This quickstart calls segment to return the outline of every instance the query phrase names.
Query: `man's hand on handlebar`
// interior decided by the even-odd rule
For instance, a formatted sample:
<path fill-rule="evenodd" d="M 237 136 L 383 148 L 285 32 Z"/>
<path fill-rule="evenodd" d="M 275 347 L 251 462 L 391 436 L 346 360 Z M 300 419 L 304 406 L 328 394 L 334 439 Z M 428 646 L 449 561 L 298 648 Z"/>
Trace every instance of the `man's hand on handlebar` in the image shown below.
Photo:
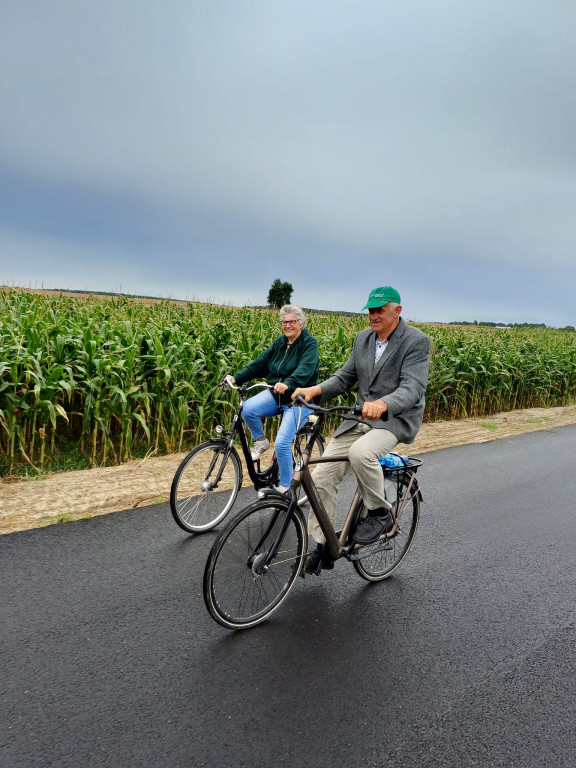
<path fill-rule="evenodd" d="M 294 401 L 299 394 L 303 396 L 307 402 L 309 402 L 316 397 L 319 397 L 322 393 L 320 386 L 316 385 L 315 386 L 304 388 L 296 388 L 290 398 Z"/>
<path fill-rule="evenodd" d="M 388 408 L 387 404 L 381 400 L 365 402 L 362 408 L 362 418 L 369 420 L 379 420 L 387 412 Z"/>

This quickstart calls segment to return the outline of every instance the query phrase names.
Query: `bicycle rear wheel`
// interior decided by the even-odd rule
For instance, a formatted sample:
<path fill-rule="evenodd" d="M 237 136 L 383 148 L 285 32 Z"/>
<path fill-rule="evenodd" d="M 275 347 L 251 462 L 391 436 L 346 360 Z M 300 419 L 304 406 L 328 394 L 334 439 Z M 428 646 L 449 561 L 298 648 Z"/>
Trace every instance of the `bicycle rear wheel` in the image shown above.
<path fill-rule="evenodd" d="M 306 525 L 299 509 L 290 514 L 286 529 L 276 555 L 263 572 L 258 572 L 259 559 L 266 556 L 285 522 L 289 504 L 288 500 L 264 498 L 250 505 L 238 513 L 220 534 L 214 543 L 205 568 L 203 588 L 204 600 L 210 614 L 219 624 L 232 629 L 245 629 L 260 623 L 273 614 L 283 603 L 298 577 L 307 545 Z"/>
<path fill-rule="evenodd" d="M 362 555 L 362 559 L 353 561 L 354 568 L 361 577 L 369 581 L 379 581 L 387 578 L 395 571 L 406 556 L 412 544 L 418 525 L 420 510 L 420 495 L 416 481 L 408 491 L 410 476 L 405 475 L 399 480 L 397 509 L 401 511 L 398 530 L 395 536 L 386 541 L 379 541 L 361 548 L 356 552 Z M 364 505 L 361 499 L 359 510 L 360 514 Z"/>
<path fill-rule="evenodd" d="M 240 460 L 235 448 L 229 449 L 226 440 L 219 441 L 215 440 L 200 444 L 188 454 L 177 469 L 171 488 L 170 503 L 173 516 L 178 525 L 188 532 L 197 533 L 209 530 L 217 525 L 231 509 L 234 503 L 242 482 L 242 470 Z"/>

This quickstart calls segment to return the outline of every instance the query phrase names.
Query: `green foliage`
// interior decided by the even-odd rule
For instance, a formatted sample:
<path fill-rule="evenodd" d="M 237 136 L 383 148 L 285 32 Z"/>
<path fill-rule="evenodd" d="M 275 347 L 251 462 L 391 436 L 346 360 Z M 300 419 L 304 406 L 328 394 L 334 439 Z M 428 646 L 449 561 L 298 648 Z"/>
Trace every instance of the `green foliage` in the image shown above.
<path fill-rule="evenodd" d="M 430 420 L 475 417 L 519 408 L 557 406 L 573 402 L 576 398 L 576 339 L 572 333 L 559 330 L 534 328 L 497 329 L 420 326 L 431 337 L 433 344 L 430 375 L 426 397 L 427 401 L 426 418 Z"/>
<path fill-rule="evenodd" d="M 275 279 L 272 284 L 269 291 L 267 300 L 270 307 L 278 309 L 284 305 L 289 304 L 290 302 L 293 291 L 293 285 L 287 282 L 283 282 L 279 279 Z"/>
<path fill-rule="evenodd" d="M 281 333 L 276 311 L 163 301 L 149 306 L 124 297 L 108 299 L 87 298 L 82 300 L 0 289 L 0 472 L 33 473 L 76 466 L 116 464 L 136 456 L 182 450 L 210 436 L 216 423 L 226 423 L 236 398 L 217 387 L 226 374 L 240 370 Z M 534 328 L 498 329 L 419 325 L 434 341 L 425 418 L 431 420 L 478 416 L 524 407 L 562 405 L 576 400 L 576 335 L 571 331 Z M 348 357 L 355 335 L 368 325 L 366 316 L 310 313 L 307 327 L 319 341 L 321 381 L 338 369 Z M 355 401 L 353 392 L 341 400 L 348 403 Z"/>

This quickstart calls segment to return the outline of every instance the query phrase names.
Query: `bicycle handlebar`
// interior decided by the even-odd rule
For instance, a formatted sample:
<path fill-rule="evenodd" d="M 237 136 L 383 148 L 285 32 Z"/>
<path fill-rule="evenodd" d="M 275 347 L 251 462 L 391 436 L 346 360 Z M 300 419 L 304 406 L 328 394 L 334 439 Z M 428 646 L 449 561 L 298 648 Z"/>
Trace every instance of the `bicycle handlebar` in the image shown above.
<path fill-rule="evenodd" d="M 333 406 L 329 408 L 325 408 L 306 401 L 302 394 L 296 396 L 295 401 L 302 405 L 304 405 L 314 411 L 320 413 L 327 414 L 345 411 L 344 419 L 357 421 L 360 423 L 366 423 L 365 419 L 361 418 L 362 412 L 362 406 L 356 404 L 352 407 L 346 406 Z M 387 420 L 388 416 L 387 411 L 382 415 L 381 420 Z"/>
<path fill-rule="evenodd" d="M 243 390 L 245 393 L 255 388 L 260 387 L 271 389 L 275 387 L 264 382 L 258 382 L 248 387 L 245 385 L 237 386 L 239 385 L 234 384 L 226 378 L 218 385 L 221 387 L 228 387 L 238 391 L 239 390 Z"/>
<path fill-rule="evenodd" d="M 294 401 L 316 412 L 327 414 L 338 412 L 346 412 L 352 415 L 359 406 L 354 406 L 351 410 L 350 406 L 333 406 L 329 408 L 322 407 L 306 401 L 302 394 L 298 394 Z M 357 416 L 361 413 L 361 409 L 359 409 Z"/>

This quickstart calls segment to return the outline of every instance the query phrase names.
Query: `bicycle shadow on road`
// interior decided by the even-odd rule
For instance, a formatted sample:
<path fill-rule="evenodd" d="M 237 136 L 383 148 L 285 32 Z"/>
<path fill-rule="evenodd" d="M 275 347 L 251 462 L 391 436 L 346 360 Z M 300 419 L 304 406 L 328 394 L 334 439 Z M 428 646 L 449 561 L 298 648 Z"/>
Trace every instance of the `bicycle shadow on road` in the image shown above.
<path fill-rule="evenodd" d="M 222 636 L 214 640 L 214 635 L 203 644 L 203 659 L 215 690 L 225 689 L 225 701 L 204 700 L 204 716 L 217 718 L 222 711 L 239 712 L 242 727 L 250 730 L 250 723 L 259 722 L 266 728 L 267 737 L 280 750 L 294 748 L 289 736 L 297 734 L 299 755 L 314 750 L 327 739 L 340 743 L 358 743 L 359 728 L 378 717 L 380 738 L 391 738 L 399 704 L 394 695 L 383 696 L 384 691 L 403 691 L 408 673 L 415 687 L 420 674 L 419 663 L 407 624 L 413 592 L 418 588 L 417 578 L 392 577 L 387 584 L 354 584 L 343 567 L 344 579 L 336 579 L 337 570 L 307 590 L 304 584 L 298 586 L 278 612 L 266 622 L 250 630 L 234 632 L 223 630 Z M 395 606 L 403 606 L 403 610 L 395 612 Z"/>
<path fill-rule="evenodd" d="M 418 589 L 417 579 L 395 575 L 385 583 L 352 585 L 346 574 L 344 579 L 334 579 L 330 585 L 317 583 L 307 590 L 306 584 L 298 585 L 278 612 L 266 622 L 246 631 L 228 632 L 212 646 L 210 652 L 214 663 L 218 663 L 223 655 L 242 653 L 243 665 L 253 666 L 252 673 L 257 674 L 259 668 L 269 662 L 277 664 L 279 659 L 290 659 L 290 674 L 306 680 L 308 675 L 325 675 L 342 666 L 355 675 L 370 681 L 372 669 L 364 664 L 356 667 L 355 661 L 361 656 L 361 651 L 373 646 L 378 656 L 393 666 L 398 646 L 406 639 L 406 612 L 412 601 L 413 592 Z M 246 654 L 248 648 L 256 652 Z"/>

